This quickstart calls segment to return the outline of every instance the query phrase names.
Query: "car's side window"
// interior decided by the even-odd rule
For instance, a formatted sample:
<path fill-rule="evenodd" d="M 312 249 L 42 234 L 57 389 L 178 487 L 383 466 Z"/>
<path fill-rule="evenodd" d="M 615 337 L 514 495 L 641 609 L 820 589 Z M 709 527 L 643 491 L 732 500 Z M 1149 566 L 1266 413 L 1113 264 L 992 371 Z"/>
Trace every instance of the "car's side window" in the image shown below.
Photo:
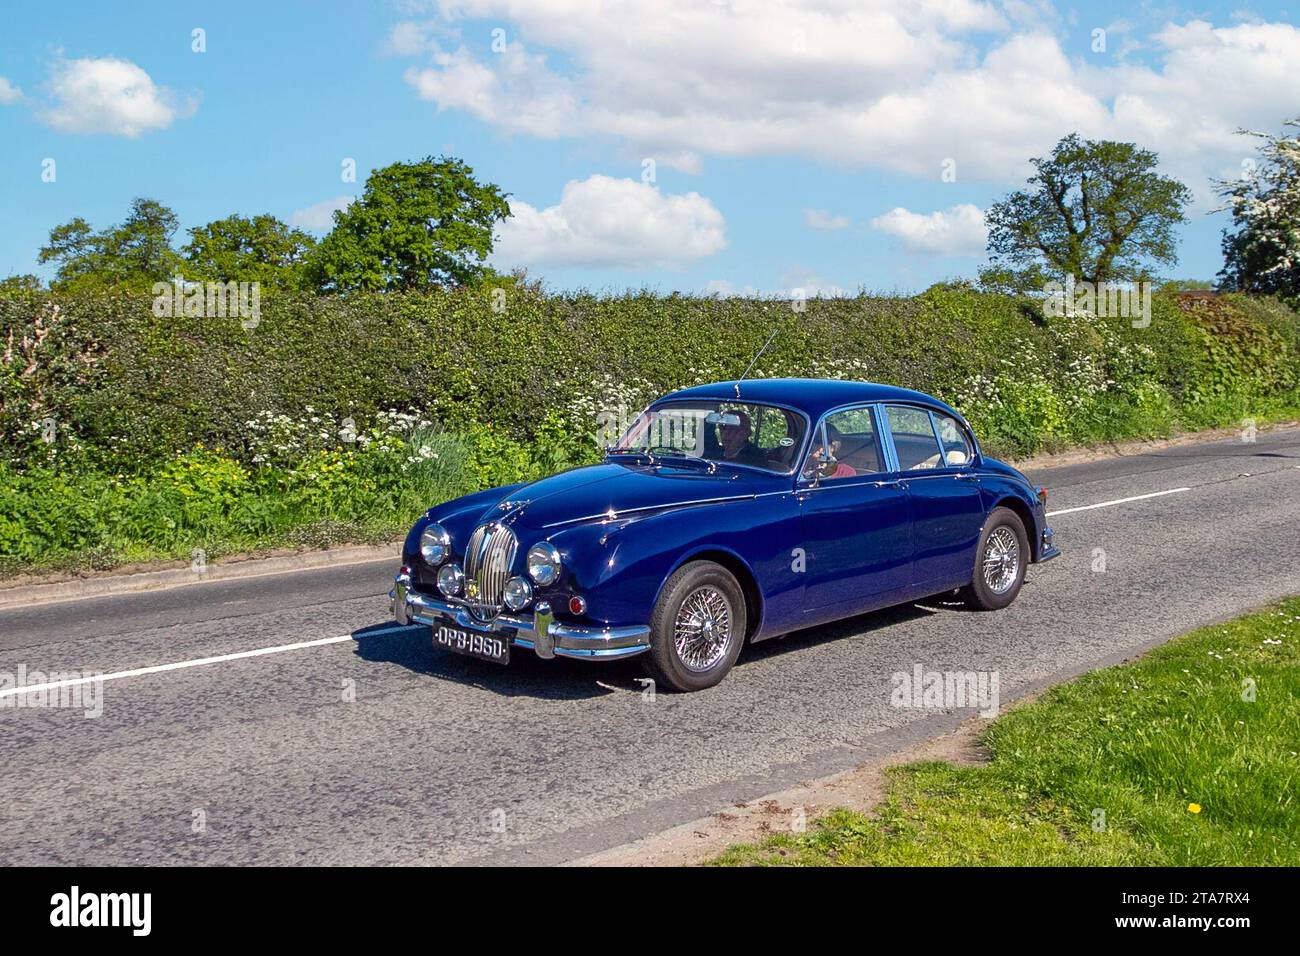
<path fill-rule="evenodd" d="M 967 465 L 973 461 L 974 451 L 963 429 L 953 417 L 935 411 L 933 416 L 940 439 L 947 467 L 957 467 Z"/>
<path fill-rule="evenodd" d="M 824 481 L 848 478 L 882 471 L 882 459 L 872 411 L 869 407 L 858 407 L 829 414 L 816 434 L 803 473 L 808 477 L 819 475 Z M 818 460 L 823 449 L 829 452 L 834 461 L 823 464 Z"/>
<path fill-rule="evenodd" d="M 907 406 L 891 406 L 886 406 L 886 416 L 898 459 L 900 471 L 932 469 L 943 465 L 943 457 L 932 426 L 929 412 L 923 409 Z"/>

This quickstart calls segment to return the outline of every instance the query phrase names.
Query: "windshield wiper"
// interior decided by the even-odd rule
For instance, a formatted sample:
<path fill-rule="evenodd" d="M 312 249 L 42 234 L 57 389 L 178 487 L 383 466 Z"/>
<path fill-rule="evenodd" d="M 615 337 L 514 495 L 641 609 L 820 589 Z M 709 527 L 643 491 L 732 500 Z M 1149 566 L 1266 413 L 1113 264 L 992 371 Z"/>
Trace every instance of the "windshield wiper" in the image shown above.
<path fill-rule="evenodd" d="M 606 448 L 606 455 L 611 456 L 644 458 L 651 466 L 663 459 L 672 459 L 674 463 L 682 462 L 701 465 L 711 471 L 716 470 L 716 463 L 712 461 L 671 446 L 655 446 L 632 448 L 620 448 L 611 446 Z"/>
<path fill-rule="evenodd" d="M 661 446 L 657 446 L 648 450 L 648 454 L 654 459 L 665 458 L 672 458 L 675 464 L 679 462 L 702 466 L 711 472 L 716 470 L 716 462 L 682 450 Z"/>

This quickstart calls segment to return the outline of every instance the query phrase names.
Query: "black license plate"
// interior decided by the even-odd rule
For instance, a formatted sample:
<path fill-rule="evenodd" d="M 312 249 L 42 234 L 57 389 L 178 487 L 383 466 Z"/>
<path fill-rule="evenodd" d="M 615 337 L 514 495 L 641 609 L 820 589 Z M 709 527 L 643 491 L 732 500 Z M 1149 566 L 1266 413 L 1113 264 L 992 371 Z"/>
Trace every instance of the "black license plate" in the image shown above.
<path fill-rule="evenodd" d="M 448 625 L 431 625 L 434 646 L 446 648 L 456 653 L 502 664 L 509 663 L 510 645 L 511 640 L 509 636 L 497 633 L 485 633 L 468 630 Z"/>

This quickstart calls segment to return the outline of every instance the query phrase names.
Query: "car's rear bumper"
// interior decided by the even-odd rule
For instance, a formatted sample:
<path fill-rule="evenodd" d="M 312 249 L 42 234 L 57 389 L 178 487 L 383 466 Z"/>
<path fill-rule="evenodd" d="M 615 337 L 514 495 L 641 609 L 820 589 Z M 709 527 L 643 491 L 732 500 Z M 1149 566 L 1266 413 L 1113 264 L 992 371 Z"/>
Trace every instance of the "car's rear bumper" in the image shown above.
<path fill-rule="evenodd" d="M 1061 551 L 1053 546 L 1053 532 L 1049 525 L 1042 531 L 1041 543 L 1039 551 L 1038 564 L 1060 556 Z"/>
<path fill-rule="evenodd" d="M 563 657 L 607 660 L 633 656 L 649 650 L 650 628 L 646 625 L 618 626 L 588 626 L 555 622 L 549 603 L 543 601 L 536 604 L 531 615 L 500 614 L 490 622 L 481 622 L 474 618 L 465 607 L 411 589 L 409 576 L 398 574 L 391 592 L 393 618 L 400 624 L 449 624 L 472 631 L 509 635 L 514 646 L 532 649 L 542 658 Z"/>

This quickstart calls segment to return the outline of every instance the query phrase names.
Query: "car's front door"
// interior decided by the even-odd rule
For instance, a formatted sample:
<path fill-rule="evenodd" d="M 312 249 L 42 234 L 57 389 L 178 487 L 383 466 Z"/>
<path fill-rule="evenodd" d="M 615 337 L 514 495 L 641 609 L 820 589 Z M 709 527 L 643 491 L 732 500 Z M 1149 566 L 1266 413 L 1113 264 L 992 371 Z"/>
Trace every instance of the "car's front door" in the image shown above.
<path fill-rule="evenodd" d="M 819 424 L 799 480 L 798 493 L 805 568 L 804 607 L 810 617 L 828 618 L 887 605 L 907 591 L 911 577 L 912 535 L 907 488 L 887 467 L 880 435 L 877 406 L 865 405 L 832 412 Z"/>
<path fill-rule="evenodd" d="M 974 449 L 963 427 L 950 416 L 915 406 L 889 405 L 884 408 L 890 444 L 898 466 L 900 479 L 907 488 L 913 522 L 912 588 L 915 595 L 933 593 L 970 583 L 975 553 L 985 516 L 977 474 L 974 470 Z"/>

